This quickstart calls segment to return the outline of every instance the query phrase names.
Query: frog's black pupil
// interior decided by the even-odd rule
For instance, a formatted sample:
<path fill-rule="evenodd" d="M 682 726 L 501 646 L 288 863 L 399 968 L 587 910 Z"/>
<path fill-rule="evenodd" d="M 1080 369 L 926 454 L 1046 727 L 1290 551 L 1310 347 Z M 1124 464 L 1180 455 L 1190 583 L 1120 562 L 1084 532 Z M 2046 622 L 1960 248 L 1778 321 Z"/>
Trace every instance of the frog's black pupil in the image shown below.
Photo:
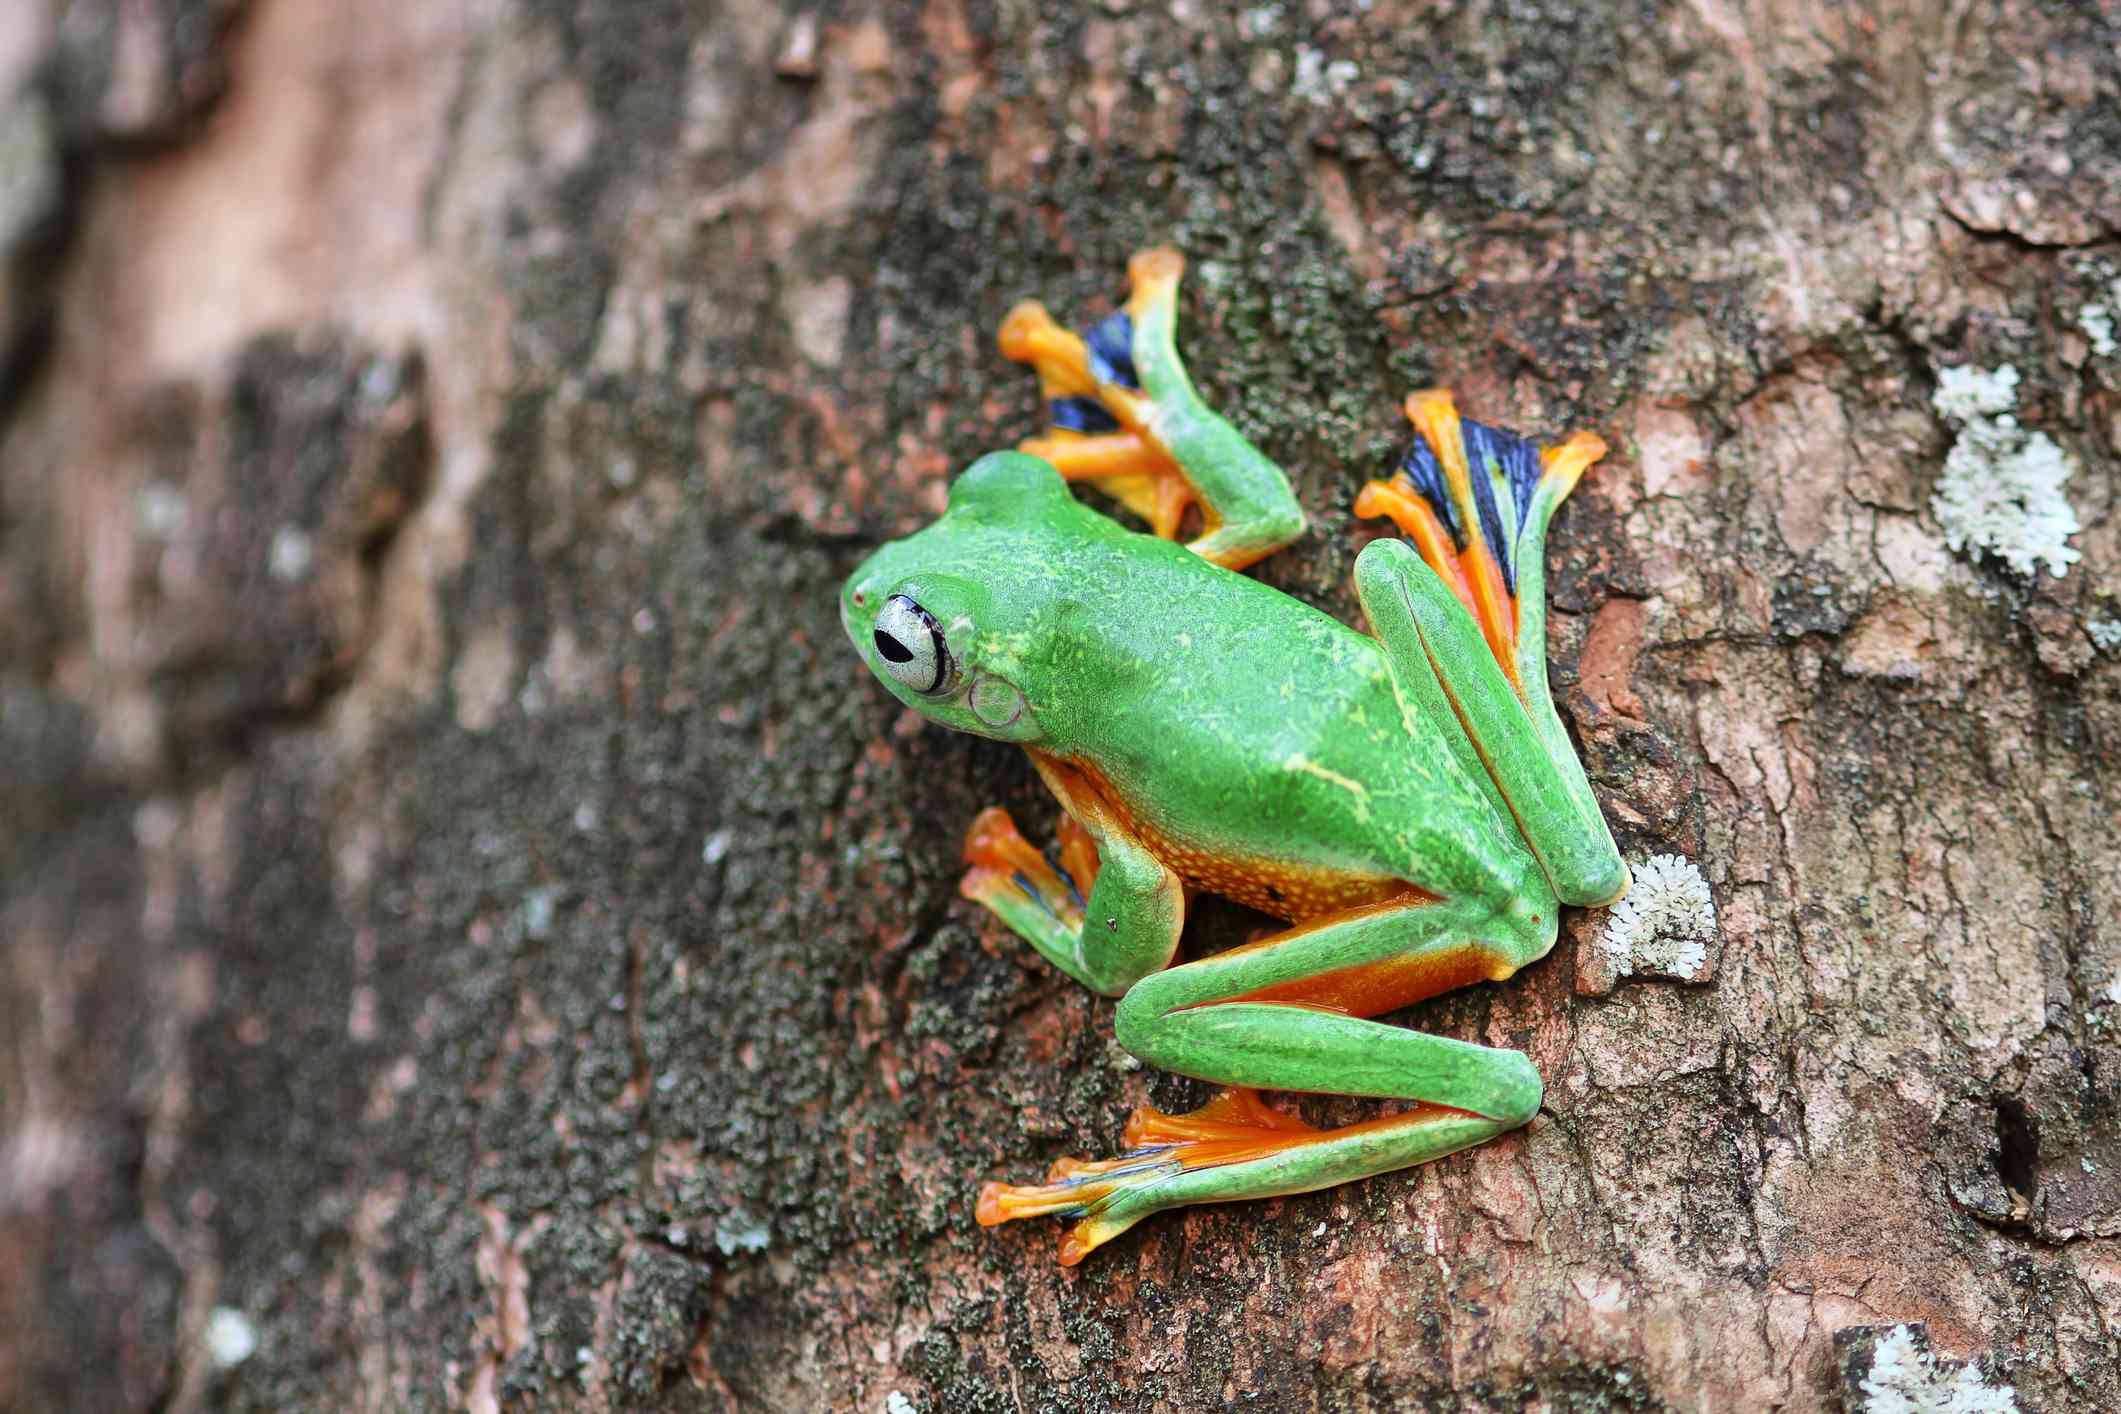
<path fill-rule="evenodd" d="M 873 636 L 879 653 L 887 660 L 893 663 L 904 663 L 912 660 L 913 654 L 911 650 L 881 629 L 873 630 Z"/>

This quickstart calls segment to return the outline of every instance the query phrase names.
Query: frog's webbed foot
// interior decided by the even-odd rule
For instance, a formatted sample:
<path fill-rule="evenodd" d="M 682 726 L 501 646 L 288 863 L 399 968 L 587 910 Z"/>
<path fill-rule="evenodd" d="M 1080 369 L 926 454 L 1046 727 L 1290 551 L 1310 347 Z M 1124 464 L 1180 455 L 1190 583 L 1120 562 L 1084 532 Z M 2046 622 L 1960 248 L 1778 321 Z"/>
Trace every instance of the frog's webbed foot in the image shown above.
<path fill-rule="evenodd" d="M 1080 933 L 1086 899 L 1096 880 L 1098 858 L 1095 846 L 1074 818 L 1063 815 L 1059 863 L 1050 861 L 1024 838 L 1005 808 L 991 806 L 976 817 L 965 839 L 964 858 L 969 867 L 960 884 L 960 895 L 988 909 L 1020 935 Z"/>
<path fill-rule="evenodd" d="M 1198 498 L 1176 462 L 1146 428 L 1155 411 L 1141 387 L 1132 354 L 1133 322 L 1127 310 L 1116 311 L 1081 336 L 1063 327 L 1036 301 L 1024 301 L 1011 310 L 998 335 L 1004 357 L 1032 365 L 1038 374 L 1049 423 L 1045 434 L 1022 441 L 1019 450 L 1050 462 L 1068 480 L 1087 481 L 1143 518 L 1160 538 L 1176 539 L 1185 512 Z"/>
<path fill-rule="evenodd" d="M 1522 697 L 1519 644 L 1528 643 L 1544 658 L 1543 554 L 1547 523 L 1586 469 L 1605 454 L 1605 443 L 1592 433 L 1578 432 L 1557 446 L 1542 449 L 1528 439 L 1460 416 L 1448 389 L 1428 389 L 1409 395 L 1404 410 L 1417 431 L 1391 478 L 1366 484 L 1353 506 L 1357 517 L 1390 517 L 1479 625 L 1493 655 Z"/>
<path fill-rule="evenodd" d="M 1068 479 L 1088 481 L 1144 518 L 1161 538 L 1177 539 L 1188 507 L 1199 504 L 1205 531 L 1188 547 L 1219 564 L 1239 569 L 1295 538 L 1303 530 L 1303 515 L 1280 470 L 1198 398 L 1174 345 L 1178 287 L 1185 263 L 1176 250 L 1138 252 L 1129 263 L 1130 296 L 1126 305 L 1080 336 L 1061 326 L 1037 301 L 1022 302 L 1009 313 L 998 335 L 1003 356 L 1035 367 L 1048 411 L 1048 432 L 1021 443 L 1020 450 L 1048 461 Z"/>
<path fill-rule="evenodd" d="M 1060 1215 L 1079 1219 L 1060 1239 L 1060 1263 L 1070 1267 L 1156 1209 L 1151 1204 L 1156 1190 L 1183 1173 L 1264 1158 L 1315 1138 L 1321 1132 L 1299 1119 L 1268 1107 L 1255 1089 L 1227 1088 L 1203 1108 L 1173 1116 L 1143 1105 L 1132 1114 L 1123 1134 L 1124 1153 L 1110 1160 L 1058 1159 L 1044 1184 L 1019 1186 L 990 1182 L 983 1186 L 975 1212 L 983 1227 L 1037 1216 Z"/>
<path fill-rule="evenodd" d="M 1124 1133 L 1125 1152 L 1110 1160 L 1059 1159 L 1044 1184 L 1020 1186 L 990 1182 L 982 1186 L 974 1216 L 983 1227 L 1044 1215 L 1076 1218 L 1057 1244 L 1059 1264 L 1071 1267 L 1148 1216 L 1183 1205 L 1304 1192 L 1454 1151 L 1492 1136 L 1499 1127 L 1480 1116 L 1442 1104 L 1418 1103 L 1394 1115 L 1324 1131 L 1265 1105 L 1255 1089 L 1228 1088 L 1200 1110 L 1170 1116 L 1144 1106 L 1133 1114 Z"/>

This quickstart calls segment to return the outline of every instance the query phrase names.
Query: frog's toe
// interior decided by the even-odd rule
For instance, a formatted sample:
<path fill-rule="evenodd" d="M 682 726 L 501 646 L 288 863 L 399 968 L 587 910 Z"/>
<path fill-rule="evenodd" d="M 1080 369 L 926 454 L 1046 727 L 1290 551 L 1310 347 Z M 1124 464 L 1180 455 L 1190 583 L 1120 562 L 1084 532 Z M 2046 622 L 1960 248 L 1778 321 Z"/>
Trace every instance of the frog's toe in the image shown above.
<path fill-rule="evenodd" d="M 1321 1132 L 1297 1118 L 1270 1108 L 1253 1089 L 1231 1088 L 1196 1111 L 1173 1116 L 1144 1105 L 1131 1116 L 1124 1134 L 1125 1153 L 1107 1160 L 1063 1158 L 1054 1162 L 1045 1184 L 1020 1186 L 991 1182 L 983 1186 L 975 1212 L 984 1227 L 1032 1217 L 1059 1215 L 1078 1219 L 1061 1238 L 1059 1261 L 1070 1267 L 1150 1214 L 1194 1200 L 1174 1194 L 1171 1182 L 1189 1173 L 1262 1159 L 1317 1140 Z"/>
<path fill-rule="evenodd" d="M 1060 1239 L 1058 1256 L 1061 1266 L 1075 1266 L 1093 1249 L 1118 1236 L 1162 1206 L 1153 1199 L 1155 1190 L 1184 1167 L 1158 1148 L 1103 1161 L 1059 1160 L 1046 1184 L 1021 1186 L 989 1182 L 981 1189 L 974 1216 L 985 1227 L 1026 1218 L 1055 1215 L 1078 1218 Z"/>
<path fill-rule="evenodd" d="M 1091 395 L 1096 383 L 1091 374 L 1087 348 L 1081 338 L 1054 319 L 1040 302 L 1024 300 L 1012 308 L 997 331 L 997 348 L 1007 360 L 1031 365 L 1040 376 L 1043 392 L 1049 400 L 1074 394 Z"/>
<path fill-rule="evenodd" d="M 1128 275 L 1132 298 L 1130 303 L 1164 299 L 1175 300 L 1177 287 L 1186 266 L 1182 252 L 1170 247 L 1157 247 L 1136 252 L 1128 262 Z"/>
<path fill-rule="evenodd" d="M 1129 1187 L 1176 1171 L 1177 1165 L 1156 1151 L 1132 1153 L 1108 1160 L 1060 1159 L 1052 1166 L 1046 1183 L 1035 1185 L 1010 1185 L 992 1181 L 982 1186 L 976 1210 L 977 1221 L 986 1226 L 1033 1217 L 1053 1215 L 1082 1216 L 1107 1205 L 1115 1195 Z"/>
<path fill-rule="evenodd" d="M 1047 412 L 1047 432 L 1020 443 L 1019 450 L 1050 462 L 1069 481 L 1088 481 L 1144 519 L 1161 538 L 1176 539 L 1186 512 L 1198 497 L 1174 458 L 1152 432 L 1153 411 L 1134 358 L 1135 310 L 1144 299 L 1171 301 L 1183 262 L 1175 251 L 1153 251 L 1137 256 L 1130 268 L 1133 295 L 1128 308 L 1111 314 L 1080 335 L 1062 326 L 1037 301 L 1020 302 L 1004 320 L 997 338 L 1003 356 L 1036 369 Z"/>

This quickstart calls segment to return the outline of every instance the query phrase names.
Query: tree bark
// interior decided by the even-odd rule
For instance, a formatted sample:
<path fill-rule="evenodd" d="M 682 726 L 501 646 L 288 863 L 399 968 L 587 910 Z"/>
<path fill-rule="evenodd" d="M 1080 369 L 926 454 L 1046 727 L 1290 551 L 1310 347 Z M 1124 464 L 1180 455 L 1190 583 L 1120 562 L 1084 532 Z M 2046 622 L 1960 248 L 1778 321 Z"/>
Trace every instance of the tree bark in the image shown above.
<path fill-rule="evenodd" d="M 2121 14 L 2101 3 L 1375 4 L 814 6 L 670 0 L 28 0 L 0 20 L 0 1409 L 1862 1409 L 1900 1322 L 2032 1411 L 2121 1408 L 2121 850 L 2120 358 L 2096 311 L 2121 322 Z M 1616 447 L 1561 516 L 1551 549 L 1554 687 L 1627 857 L 1689 860 L 1712 885 L 1716 938 L 1686 976 L 1616 976 L 1595 912 L 1519 978 L 1412 1008 L 1408 1025 L 1530 1051 L 1549 1087 L 1534 1125 L 1464 1156 L 1316 1195 L 1164 1215 L 1063 1273 L 1050 1224 L 977 1230 L 976 1183 L 1111 1149 L 1134 1103 L 1184 1106 L 1203 1088 L 1122 1064 L 1110 1013 L 955 894 L 962 827 L 996 801 L 1043 833 L 1053 812 L 1020 752 L 921 725 L 867 679 L 840 636 L 832 592 L 870 547 L 932 519 L 954 470 L 1037 429 L 1036 389 L 992 350 L 1001 313 L 1031 295 L 1078 324 L 1109 309 L 1130 249 L 1165 242 L 1189 253 L 1181 338 L 1203 392 L 1289 471 L 1313 528 L 1257 573 L 1353 623 L 1351 495 L 1395 444 L 1403 393 L 1445 382 L 1474 416 L 1533 433 L 1593 427 Z M 1959 428 L 1932 405 L 1944 369 L 2017 370 L 2015 437 L 2044 433 L 2069 461 L 2079 563 L 2029 576 L 1947 537 L 1934 500 Z M 1189 947 L 1241 940 L 1260 920 L 1204 902 Z"/>

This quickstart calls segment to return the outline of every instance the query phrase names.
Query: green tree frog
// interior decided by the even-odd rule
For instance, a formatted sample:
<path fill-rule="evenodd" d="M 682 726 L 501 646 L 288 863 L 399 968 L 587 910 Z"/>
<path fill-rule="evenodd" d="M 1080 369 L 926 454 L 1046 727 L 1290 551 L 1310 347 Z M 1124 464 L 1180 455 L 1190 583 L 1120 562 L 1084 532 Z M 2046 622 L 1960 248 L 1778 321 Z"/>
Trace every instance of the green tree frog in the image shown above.
<path fill-rule="evenodd" d="M 1127 305 L 1081 338 L 1029 302 L 1007 316 L 1000 349 L 1038 371 L 1052 425 L 1017 451 L 983 456 L 956 481 L 936 524 L 877 550 L 843 586 L 840 614 L 855 648 L 894 696 L 934 722 L 1022 746 L 1065 810 L 1054 860 L 1033 849 L 999 808 L 973 822 L 962 890 L 1068 976 L 1118 1001 L 1116 1039 L 1142 1061 L 1229 1087 L 1194 1113 L 1135 1112 L 1118 1158 L 1059 1161 L 1043 1185 L 986 1184 L 975 1209 L 982 1225 L 1053 1213 L 1074 1218 L 1059 1247 L 1068 1266 L 1150 1214 L 1177 1206 L 1304 1192 L 1437 1159 L 1530 1122 L 1541 1103 L 1542 1081 L 1528 1057 L 1371 1019 L 1475 980 L 1503 980 L 1553 946 L 1560 905 L 1606 905 L 1622 897 L 1630 879 L 1549 697 L 1544 650 L 1543 545 L 1551 515 L 1605 446 L 1584 432 L 1548 449 L 1459 416 L 1447 390 L 1419 392 L 1406 401 L 1415 436 L 1396 475 L 1362 490 L 1356 514 L 1392 517 L 1407 538 L 1371 542 L 1354 566 L 1367 635 L 1236 571 L 1301 535 L 1305 520 L 1284 473 L 1199 398 L 1175 349 L 1179 254 L 1160 249 L 1133 258 Z M 1197 889 L 1225 895 L 1289 923 L 1265 939 L 1173 967 L 1189 899 Z M 1400 1113 L 1324 1131 L 1265 1104 L 1260 1089 L 1411 1101 Z M 1070 494 L 1075 480 L 1093 482 L 1142 515 L 1156 534 L 1132 532 Z M 1202 529 L 1188 544 L 1176 540 L 1194 504 Z"/>

